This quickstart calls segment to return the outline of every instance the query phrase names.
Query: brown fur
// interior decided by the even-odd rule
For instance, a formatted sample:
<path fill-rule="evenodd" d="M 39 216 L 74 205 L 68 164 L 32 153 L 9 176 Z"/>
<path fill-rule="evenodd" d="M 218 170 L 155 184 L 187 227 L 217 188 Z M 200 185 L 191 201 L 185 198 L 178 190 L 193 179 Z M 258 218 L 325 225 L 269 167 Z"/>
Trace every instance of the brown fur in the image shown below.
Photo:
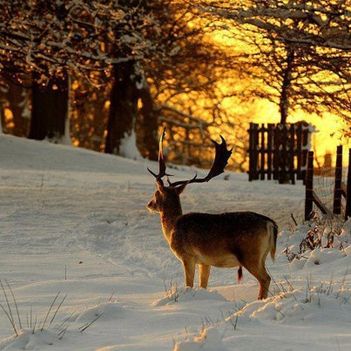
<path fill-rule="evenodd" d="M 274 221 L 267 217 L 253 212 L 237 212 L 218 214 L 190 213 L 183 216 L 179 196 L 186 186 L 176 187 L 165 187 L 159 183 L 158 188 L 148 206 L 150 210 L 160 214 L 163 233 L 173 253 L 183 263 L 186 286 L 193 287 L 196 264 L 199 266 L 199 282 L 201 287 L 206 288 L 210 272 L 210 266 L 221 267 L 239 267 L 238 275 L 239 281 L 242 276 L 242 267 L 244 267 L 258 280 L 260 287 L 258 298 L 262 299 L 267 297 L 271 279 L 266 270 L 265 265 L 266 257 L 270 253 L 273 260 L 276 248 L 277 226 Z"/>

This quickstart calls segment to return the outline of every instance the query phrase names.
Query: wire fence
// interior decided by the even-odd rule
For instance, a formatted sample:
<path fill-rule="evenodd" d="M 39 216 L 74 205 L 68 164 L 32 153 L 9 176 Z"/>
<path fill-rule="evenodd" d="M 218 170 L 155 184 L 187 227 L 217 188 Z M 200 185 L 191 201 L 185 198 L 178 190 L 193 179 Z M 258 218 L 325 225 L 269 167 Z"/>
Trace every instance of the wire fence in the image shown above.
<path fill-rule="evenodd" d="M 325 206 L 330 209 L 333 209 L 334 198 L 335 184 L 335 168 L 322 167 L 318 169 L 317 175 L 314 176 L 314 190 L 323 204 Z M 348 168 L 344 167 L 342 169 L 342 179 L 345 180 L 347 179 Z M 346 205 L 346 201 L 344 197 L 342 197 L 342 203 L 341 201 L 342 209 L 344 213 Z M 342 183 L 346 184 L 346 180 Z"/>
<path fill-rule="evenodd" d="M 343 150 L 342 146 L 338 146 L 335 167 L 330 164 L 328 167 L 320 167 L 314 170 L 313 161 L 314 153 L 309 151 L 306 179 L 305 212 L 305 220 L 310 219 L 311 215 L 313 212 L 313 205 L 316 205 L 322 213 L 332 216 L 335 215 L 343 215 L 345 219 L 351 216 L 351 149 L 349 149 L 349 159 L 347 167 L 343 167 L 342 161 L 343 157 Z"/>

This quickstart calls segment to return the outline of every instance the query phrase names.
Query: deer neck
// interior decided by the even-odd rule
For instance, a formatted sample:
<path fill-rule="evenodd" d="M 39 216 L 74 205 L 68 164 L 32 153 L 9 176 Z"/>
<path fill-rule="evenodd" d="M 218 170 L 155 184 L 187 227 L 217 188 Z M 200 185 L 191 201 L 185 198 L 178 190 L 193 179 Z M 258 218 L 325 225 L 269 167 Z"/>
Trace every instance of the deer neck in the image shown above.
<path fill-rule="evenodd" d="M 164 236 L 169 244 L 170 240 L 171 234 L 175 226 L 177 218 L 182 215 L 182 209 L 180 203 L 175 206 L 170 208 L 164 209 L 160 214 L 162 228 Z"/>

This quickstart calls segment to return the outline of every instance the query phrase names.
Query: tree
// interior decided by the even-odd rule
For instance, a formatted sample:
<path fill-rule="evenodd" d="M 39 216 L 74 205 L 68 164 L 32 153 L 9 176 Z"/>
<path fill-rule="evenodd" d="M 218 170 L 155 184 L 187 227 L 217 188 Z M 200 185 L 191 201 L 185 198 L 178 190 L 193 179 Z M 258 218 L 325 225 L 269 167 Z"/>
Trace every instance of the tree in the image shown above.
<path fill-rule="evenodd" d="M 333 1 L 319 0 L 312 3 L 297 1 L 284 2 L 279 0 L 267 1 L 259 1 L 245 1 L 240 3 L 232 1 L 224 5 L 216 1 L 210 1 L 210 7 L 205 7 L 207 11 L 232 24 L 235 29 L 234 36 L 240 40 L 238 33 L 245 36 L 245 42 L 250 41 L 249 46 L 257 48 L 254 52 L 238 58 L 245 63 L 246 76 L 253 76 L 259 79 L 263 84 L 248 91 L 248 95 L 253 95 L 267 98 L 279 105 L 281 114 L 281 122 L 285 123 L 289 108 L 322 114 L 327 111 L 340 115 L 350 121 L 349 113 L 350 105 L 350 88 L 349 71 L 350 55 L 349 50 L 351 41 L 349 36 L 350 16 L 349 5 L 344 1 Z M 209 2 L 205 2 L 203 6 L 207 6 Z"/>
<path fill-rule="evenodd" d="M 202 121 L 219 111 L 219 102 L 224 96 L 218 88 L 219 81 L 230 75 L 229 65 L 230 57 L 217 47 L 210 41 L 210 20 L 198 22 L 198 9 L 191 4 L 176 0 L 160 1 L 137 1 L 138 13 L 143 20 L 144 26 L 136 24 L 132 28 L 141 28 L 143 37 L 145 42 L 143 52 L 135 61 L 128 64 L 121 63 L 114 65 L 114 86 L 111 97 L 111 107 L 106 147 L 107 152 L 119 152 L 119 147 L 124 137 L 130 137 L 133 126 L 137 131 L 139 148 L 144 151 L 144 155 L 152 159 L 156 159 L 158 147 L 157 140 L 158 118 L 169 126 L 174 131 L 184 130 L 184 126 L 189 125 L 187 115 L 183 110 L 190 109 L 193 121 L 197 120 L 203 125 Z M 187 143 L 192 142 L 188 139 L 196 136 L 198 148 L 203 148 L 203 138 L 208 136 L 196 127 L 186 129 L 184 133 L 188 133 Z M 123 28 L 117 27 L 118 36 L 132 35 Z M 131 14 L 135 2 L 131 1 L 126 4 Z M 179 123 L 174 123 L 174 111 L 178 111 L 177 116 L 181 119 Z M 173 111 L 173 118 L 165 118 L 164 114 L 169 114 L 169 106 Z M 196 110 L 205 116 L 195 118 Z M 141 21 L 137 16 L 131 16 L 135 22 Z M 131 48 L 125 48 L 126 52 Z M 218 117 L 216 123 L 220 123 Z"/>
<path fill-rule="evenodd" d="M 197 7 L 192 4 L 181 1 L 154 2 L 153 10 L 162 31 L 153 33 L 158 49 L 155 55 L 150 57 L 143 67 L 145 79 L 149 86 L 155 113 L 159 115 L 161 122 L 168 127 L 173 152 L 169 155 L 174 161 L 204 165 L 210 158 L 208 150 L 210 135 L 210 124 L 214 130 L 219 126 L 223 130 L 232 125 L 228 120 L 225 124 L 225 110 L 222 106 L 223 99 L 231 95 L 228 91 L 224 92 L 221 88 L 225 80 L 233 75 L 231 55 L 216 44 L 212 39 L 212 32 L 216 29 L 213 23 L 213 19 L 199 19 L 199 13 Z M 142 102 L 143 108 L 148 105 Z M 233 135 L 232 131 L 227 132 Z"/>
<path fill-rule="evenodd" d="M 106 84 L 102 84 L 97 86 L 84 79 L 77 77 L 72 77 L 71 88 L 71 100 L 74 102 L 71 104 L 70 123 L 70 128 L 72 143 L 73 145 L 85 148 L 92 149 L 103 153 L 105 145 L 105 133 L 108 117 L 109 106 L 110 104 L 109 98 L 112 82 L 106 81 Z"/>
<path fill-rule="evenodd" d="M 126 27 L 124 23 L 116 23 L 113 29 L 116 37 L 122 37 L 127 38 L 126 43 L 119 48 L 126 55 L 130 56 L 135 48 L 130 46 L 130 42 L 136 45 L 140 53 L 135 59 L 124 62 L 115 62 L 112 67 L 113 84 L 110 97 L 110 109 L 107 127 L 107 133 L 105 147 L 105 152 L 119 154 L 126 156 L 127 150 L 123 149 L 128 139 L 135 138 L 137 120 L 140 113 L 138 113 L 138 103 L 148 90 L 148 88 L 143 67 L 147 58 L 155 55 L 155 44 L 152 40 L 152 32 L 159 31 L 159 25 L 150 7 L 146 1 L 128 1 L 120 1 L 120 4 L 128 14 L 124 20 L 132 25 Z M 155 119 L 156 123 L 151 124 L 146 127 L 152 128 L 150 137 L 147 141 L 148 157 L 157 160 L 157 120 L 150 110 L 149 115 L 144 117 Z M 119 51 L 112 50 L 112 55 L 117 55 Z M 141 43 L 140 38 L 143 38 Z M 144 91 L 143 95 L 140 93 Z"/>
<path fill-rule="evenodd" d="M 179 159 L 181 152 L 185 151 L 186 163 L 197 163 L 208 157 L 205 141 L 209 140 L 210 126 L 205 120 L 212 122 L 215 127 L 234 126 L 223 106 L 223 101 L 232 94 L 222 89 L 221 84 L 232 75 L 233 59 L 213 42 L 210 35 L 214 27 L 211 19 L 199 19 L 199 10 L 193 4 L 178 0 L 127 1 L 99 0 L 87 2 L 80 0 L 68 0 L 49 2 L 42 0 L 24 2 L 17 0 L 5 4 L 4 12 L 0 13 L 0 70 L 19 82 L 26 76 L 34 77 L 33 88 L 42 87 L 41 94 L 53 95 L 47 87 L 64 87 L 67 74 L 75 85 L 84 86 L 83 81 L 101 89 L 94 91 L 92 100 L 97 100 L 96 94 L 102 94 L 104 98 L 98 99 L 104 108 L 110 106 L 105 151 L 119 153 L 121 143 L 134 136 L 142 155 L 153 159 L 157 157 L 157 132 L 161 123 L 169 126 L 177 146 L 174 158 Z M 59 128 L 54 130 L 43 132 L 33 130 L 30 135 L 60 136 Z M 105 119 L 94 118 L 84 120 L 93 120 L 100 137 L 105 124 Z M 86 138 L 93 133 L 92 128 L 79 126 L 79 130 L 84 130 L 84 145 L 88 145 Z M 85 87 L 82 93 L 73 87 L 75 97 L 86 98 L 85 105 L 89 103 Z M 36 113 L 33 117 L 32 130 L 40 125 L 50 125 L 44 121 L 36 123 Z M 83 115 L 74 111 L 74 126 L 79 124 L 77 115 Z M 76 109 L 83 104 L 75 101 L 69 104 Z M 179 142 L 186 135 L 186 147 L 182 147 Z M 105 104 L 107 95 L 111 90 L 110 104 Z M 64 112 L 60 122 L 51 125 L 62 126 Z M 53 120 L 53 111 L 46 110 L 45 114 L 50 114 Z M 34 104 L 38 101 L 33 93 Z M 68 106 L 67 101 L 61 105 Z M 33 111 L 41 111 L 34 107 Z"/>
<path fill-rule="evenodd" d="M 66 131 L 68 120 L 68 100 L 69 89 L 70 89 L 68 76 L 60 78 L 55 77 L 50 79 L 49 82 L 42 86 L 37 79 L 33 78 L 32 89 L 32 115 L 28 137 L 32 139 L 41 140 L 45 139 L 52 140 L 56 142 L 62 142 L 61 138 L 68 137 Z"/>
<path fill-rule="evenodd" d="M 22 81 L 24 76 L 32 75 L 33 79 L 33 113 L 31 126 L 30 137 L 35 138 L 51 137 L 54 133 L 59 139 L 64 131 L 66 112 L 59 113 L 49 106 L 68 106 L 68 101 L 61 100 L 68 98 L 67 76 L 75 74 L 91 79 L 91 73 L 108 69 L 109 65 L 134 59 L 136 49 L 130 50 L 131 56 L 122 56 L 121 45 L 125 47 L 129 45 L 128 38 L 116 38 L 112 29 L 118 24 L 125 26 L 129 25 L 128 21 L 124 20 L 126 13 L 113 1 L 94 1 L 90 2 L 69 0 L 52 2 L 41 0 L 26 2 L 16 0 L 5 4 L 0 15 L 0 71 L 10 76 L 12 80 Z M 56 102 L 45 106 L 35 106 L 37 102 L 41 103 L 42 100 L 52 101 Z M 113 45 L 114 57 L 110 55 L 109 48 Z M 41 130 L 36 130 L 40 126 Z"/>
<path fill-rule="evenodd" d="M 124 139 L 130 137 L 134 130 L 137 116 L 138 90 L 138 79 L 137 72 L 135 72 L 135 62 L 129 61 L 129 62 L 117 64 L 113 67 L 114 82 L 111 93 L 109 118 L 107 128 L 107 134 L 105 148 L 105 152 L 108 153 L 121 154 L 121 147 Z"/>
<path fill-rule="evenodd" d="M 0 104 L 4 117 L 4 129 L 6 133 L 10 133 L 18 136 L 23 137 L 27 135 L 29 123 L 30 114 L 29 107 L 29 99 L 28 90 L 23 85 L 18 83 L 11 80 L 4 80 L 0 85 Z"/>

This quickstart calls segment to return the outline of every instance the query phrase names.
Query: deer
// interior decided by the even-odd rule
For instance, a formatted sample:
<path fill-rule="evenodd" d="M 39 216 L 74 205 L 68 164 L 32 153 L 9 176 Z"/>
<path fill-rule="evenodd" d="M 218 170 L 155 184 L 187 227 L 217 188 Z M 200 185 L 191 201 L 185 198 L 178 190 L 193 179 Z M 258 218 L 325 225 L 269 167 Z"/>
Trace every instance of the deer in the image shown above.
<path fill-rule="evenodd" d="M 207 289 L 211 266 L 226 268 L 238 267 L 238 282 L 243 278 L 242 266 L 257 279 L 259 286 L 258 299 L 266 299 L 268 295 L 271 278 L 265 267 L 266 258 L 269 253 L 274 262 L 277 242 L 278 227 L 274 220 L 254 212 L 234 212 L 215 214 L 194 212 L 183 214 L 180 200 L 180 196 L 186 187 L 190 184 L 207 182 L 223 173 L 233 150 L 228 150 L 225 139 L 221 136 L 221 144 L 211 140 L 215 146 L 215 157 L 209 172 L 205 177 L 199 178 L 196 173 L 192 179 L 173 182 L 168 178 L 172 175 L 166 174 L 166 164 L 163 152 L 163 141 L 165 134 L 164 129 L 159 141 L 159 149 L 158 158 L 159 170 L 158 175 L 148 167 L 148 171 L 156 178 L 156 190 L 147 205 L 148 211 L 160 214 L 162 231 L 165 239 L 174 255 L 181 261 L 184 270 L 185 286 L 193 288 L 196 265 L 198 266 L 200 287 Z M 167 177 L 168 186 L 164 184 L 163 177 Z"/>

